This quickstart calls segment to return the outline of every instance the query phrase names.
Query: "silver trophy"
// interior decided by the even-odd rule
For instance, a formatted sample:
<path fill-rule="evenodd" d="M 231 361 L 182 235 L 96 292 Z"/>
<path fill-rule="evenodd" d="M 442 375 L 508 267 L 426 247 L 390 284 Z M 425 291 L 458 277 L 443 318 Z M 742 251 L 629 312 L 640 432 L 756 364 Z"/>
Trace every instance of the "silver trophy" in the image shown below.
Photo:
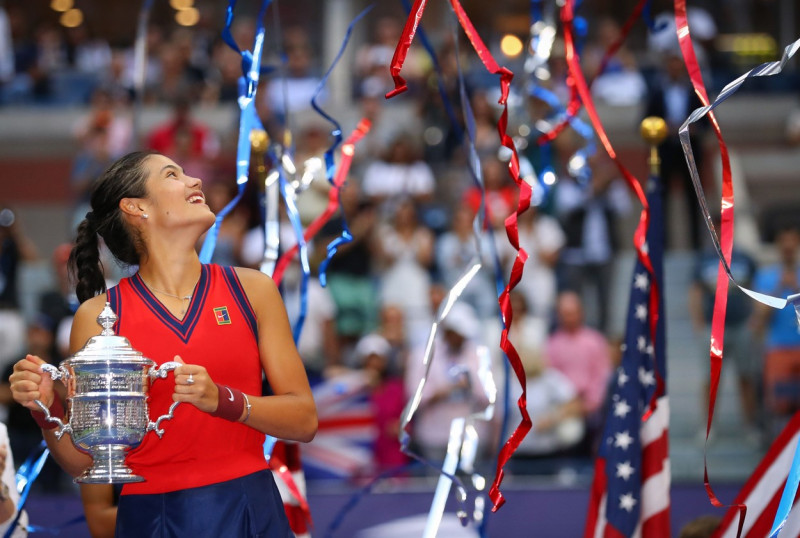
<path fill-rule="evenodd" d="M 118 318 L 107 302 L 97 321 L 104 328 L 100 335 L 90 338 L 84 347 L 71 357 L 61 362 L 58 368 L 51 365 L 43 365 L 42 370 L 48 372 L 54 381 L 60 379 L 66 385 L 69 420 L 67 424 L 50 415 L 48 408 L 39 400 L 34 400 L 45 414 L 48 421 L 57 423 L 59 427 L 55 434 L 59 441 L 65 433 L 69 433 L 75 446 L 93 457 L 93 465 L 74 481 L 84 483 L 119 483 L 140 482 L 145 479 L 135 474 L 124 464 L 127 452 L 138 446 L 147 432 L 154 431 L 160 438 L 165 431 L 159 427 L 161 422 L 172 418 L 177 402 L 171 405 L 168 413 L 153 421 L 149 421 L 147 400 L 150 384 L 158 378 L 165 378 L 169 372 L 180 366 L 179 362 L 167 362 L 158 367 L 154 361 L 145 357 L 131 346 L 127 338 L 115 335 L 112 328 Z"/>

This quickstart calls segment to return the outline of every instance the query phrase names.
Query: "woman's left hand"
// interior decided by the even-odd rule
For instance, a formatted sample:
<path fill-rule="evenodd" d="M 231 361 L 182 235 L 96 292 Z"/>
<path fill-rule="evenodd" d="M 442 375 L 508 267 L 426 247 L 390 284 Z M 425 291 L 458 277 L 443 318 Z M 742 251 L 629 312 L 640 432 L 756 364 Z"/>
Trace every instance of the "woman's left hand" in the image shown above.
<path fill-rule="evenodd" d="M 191 364 L 185 364 L 181 357 L 176 355 L 174 360 L 183 364 L 174 370 L 175 378 L 175 387 L 172 399 L 176 402 L 183 402 L 192 404 L 200 410 L 206 412 L 213 412 L 217 409 L 219 396 L 218 389 L 204 367 Z"/>

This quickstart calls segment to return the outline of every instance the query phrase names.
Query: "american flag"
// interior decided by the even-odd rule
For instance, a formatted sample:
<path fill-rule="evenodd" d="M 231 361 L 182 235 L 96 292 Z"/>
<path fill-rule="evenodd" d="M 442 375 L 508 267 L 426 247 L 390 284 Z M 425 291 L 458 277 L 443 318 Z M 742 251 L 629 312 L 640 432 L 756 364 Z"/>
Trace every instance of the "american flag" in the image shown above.
<path fill-rule="evenodd" d="M 762 538 L 769 535 L 796 448 L 800 439 L 800 413 L 796 413 L 773 443 L 760 463 L 740 491 L 732 506 L 725 515 L 715 535 L 720 538 L 735 538 L 737 534 L 739 515 L 736 505 L 744 504 L 748 506 L 741 536 L 745 538 Z M 800 508 L 797 497 L 785 525 L 780 532 L 780 538 L 795 538 L 800 536 Z"/>
<path fill-rule="evenodd" d="M 650 274 L 638 258 L 633 273 L 621 363 L 614 375 L 610 386 L 606 422 L 595 462 L 595 471 L 584 537 L 638 537 L 657 538 L 670 536 L 670 467 L 668 453 L 669 406 L 666 391 L 665 337 L 663 290 L 663 222 L 658 180 L 651 177 L 648 197 L 650 208 L 650 223 L 644 250 L 648 253 L 655 274 Z M 655 277 L 658 294 L 658 315 L 654 342 L 651 336 L 650 322 L 651 318 L 650 295 Z M 643 418 L 659 385 L 664 386 L 654 411 L 647 419 Z"/>

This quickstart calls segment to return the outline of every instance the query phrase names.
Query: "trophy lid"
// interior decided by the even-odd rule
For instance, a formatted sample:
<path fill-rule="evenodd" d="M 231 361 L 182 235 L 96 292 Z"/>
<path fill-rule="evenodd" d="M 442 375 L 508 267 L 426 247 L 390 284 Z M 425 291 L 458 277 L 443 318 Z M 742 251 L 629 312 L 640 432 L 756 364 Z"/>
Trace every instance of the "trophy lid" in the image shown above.
<path fill-rule="evenodd" d="M 110 303 L 106 302 L 105 306 L 97 319 L 98 324 L 103 328 L 101 334 L 90 338 L 82 349 L 77 352 L 65 362 L 70 363 L 84 362 L 111 361 L 142 364 L 146 363 L 155 365 L 155 361 L 144 357 L 142 353 L 133 348 L 127 338 L 114 334 L 113 327 L 118 318 L 111 308 Z"/>

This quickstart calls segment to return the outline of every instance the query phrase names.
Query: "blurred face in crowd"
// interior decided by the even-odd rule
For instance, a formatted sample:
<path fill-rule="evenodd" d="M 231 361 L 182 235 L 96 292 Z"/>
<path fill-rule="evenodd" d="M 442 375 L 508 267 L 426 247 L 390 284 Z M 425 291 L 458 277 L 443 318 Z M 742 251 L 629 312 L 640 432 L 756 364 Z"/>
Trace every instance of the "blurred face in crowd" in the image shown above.
<path fill-rule="evenodd" d="M 560 327 L 567 332 L 574 332 L 581 328 L 583 324 L 583 313 L 581 301 L 578 295 L 573 292 L 564 292 L 559 296 L 557 310 Z"/>
<path fill-rule="evenodd" d="M 800 246 L 800 231 L 793 229 L 787 229 L 779 232 L 776 238 L 776 244 L 781 261 L 786 265 L 793 265 L 796 261 L 798 249 Z"/>

